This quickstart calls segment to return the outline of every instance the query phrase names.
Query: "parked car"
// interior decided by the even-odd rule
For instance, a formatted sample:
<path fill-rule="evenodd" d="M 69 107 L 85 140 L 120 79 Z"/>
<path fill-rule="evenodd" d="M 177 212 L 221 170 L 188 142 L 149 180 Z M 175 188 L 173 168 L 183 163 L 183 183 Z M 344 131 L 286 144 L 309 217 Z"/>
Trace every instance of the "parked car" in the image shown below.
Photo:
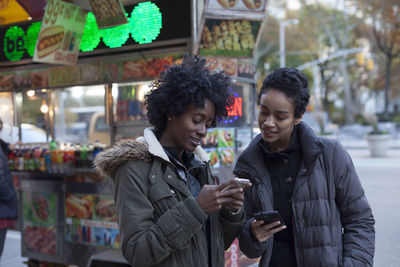
<path fill-rule="evenodd" d="M 24 143 L 34 143 L 47 142 L 47 136 L 46 131 L 32 124 L 22 123 L 21 126 L 21 136 L 22 140 L 20 140 Z"/>
<path fill-rule="evenodd" d="M 108 124 L 107 124 L 105 120 L 105 116 L 104 112 L 97 112 L 92 115 L 89 127 L 88 138 L 90 143 L 94 143 L 97 139 L 98 140 L 102 143 L 108 145 L 106 146 L 110 146 L 110 128 Z"/>

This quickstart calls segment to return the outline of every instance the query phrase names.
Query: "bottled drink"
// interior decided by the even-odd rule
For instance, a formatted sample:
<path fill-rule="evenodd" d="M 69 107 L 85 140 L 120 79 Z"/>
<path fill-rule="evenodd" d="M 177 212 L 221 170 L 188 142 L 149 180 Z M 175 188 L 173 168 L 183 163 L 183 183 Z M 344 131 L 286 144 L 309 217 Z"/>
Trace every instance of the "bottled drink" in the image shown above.
<path fill-rule="evenodd" d="M 57 145 L 55 141 L 53 140 L 52 140 L 49 145 L 49 149 L 51 153 L 52 152 L 55 150 L 57 150 Z"/>
<path fill-rule="evenodd" d="M 52 173 L 59 173 L 57 161 L 57 145 L 55 141 L 53 140 L 52 140 L 49 145 L 50 159 L 51 159 Z"/>
<path fill-rule="evenodd" d="M 80 168 L 82 167 L 81 158 L 81 148 L 79 144 L 78 143 L 75 147 L 75 166 L 76 168 Z"/>
<path fill-rule="evenodd" d="M 40 149 L 39 165 L 39 171 L 45 172 L 46 171 L 46 167 L 45 154 L 44 156 L 45 149 Z"/>
<path fill-rule="evenodd" d="M 28 147 L 24 147 L 26 148 L 23 151 L 23 160 L 24 162 L 23 167 L 24 165 L 23 170 L 25 171 L 27 171 L 31 170 L 31 162 L 30 149 Z"/>
<path fill-rule="evenodd" d="M 88 145 L 87 158 L 87 167 L 92 168 L 93 168 L 93 163 L 94 155 L 93 150 L 94 152 L 94 146 L 91 144 Z"/>
<path fill-rule="evenodd" d="M 14 170 L 19 170 L 19 156 L 20 152 L 19 145 L 16 145 L 15 151 L 14 162 Z"/>
<path fill-rule="evenodd" d="M 15 170 L 15 149 L 11 150 L 8 156 L 8 165 L 10 170 L 13 171 Z"/>
<path fill-rule="evenodd" d="M 52 150 L 50 153 L 51 162 L 52 170 L 53 173 L 59 173 L 59 171 L 57 167 L 58 167 L 57 160 L 57 150 Z"/>
<path fill-rule="evenodd" d="M 103 150 L 102 146 L 99 140 L 96 140 L 94 145 L 93 154 L 94 158 L 95 158 L 97 154 Z"/>
<path fill-rule="evenodd" d="M 60 149 L 58 150 L 56 150 L 56 162 L 58 173 L 63 173 L 65 172 L 63 162 L 64 155 L 64 151 Z"/>
<path fill-rule="evenodd" d="M 81 154 L 80 152 L 81 160 L 81 167 L 83 168 L 87 168 L 88 166 L 88 161 L 87 163 L 88 158 L 87 157 L 88 151 L 88 147 L 85 145 L 83 145 L 81 149 Z"/>
<path fill-rule="evenodd" d="M 33 170 L 38 171 L 39 171 L 40 167 L 40 159 L 42 152 L 39 146 L 35 146 L 37 147 L 33 148 Z"/>
<path fill-rule="evenodd" d="M 43 150 L 45 165 L 45 167 L 48 173 L 53 173 L 53 169 L 52 164 L 50 151 L 46 149 Z"/>
<path fill-rule="evenodd" d="M 74 155 L 73 146 L 72 144 L 70 145 L 66 145 L 65 148 L 63 158 L 64 173 L 70 173 L 73 171 L 74 165 Z"/>

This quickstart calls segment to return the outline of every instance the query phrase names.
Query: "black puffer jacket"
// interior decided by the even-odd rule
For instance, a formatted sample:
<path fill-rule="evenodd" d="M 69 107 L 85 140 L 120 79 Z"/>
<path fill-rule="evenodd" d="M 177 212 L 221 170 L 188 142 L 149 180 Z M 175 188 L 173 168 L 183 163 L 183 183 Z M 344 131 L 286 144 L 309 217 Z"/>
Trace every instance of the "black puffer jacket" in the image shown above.
<path fill-rule="evenodd" d="M 297 265 L 301 267 L 358 266 L 363 267 L 373 265 L 375 234 L 373 215 L 350 157 L 340 143 L 335 140 L 317 137 L 309 126 L 303 122 L 298 125 L 299 137 L 303 155 L 303 161 L 294 188 L 291 202 L 292 210 L 292 218 Z M 250 228 L 253 213 L 261 211 L 268 211 L 273 209 L 273 199 L 270 178 L 264 160 L 264 156 L 258 144 L 262 137 L 258 135 L 240 156 L 234 170 L 235 175 L 251 179 L 253 186 L 245 190 L 245 200 L 246 222 L 239 239 L 240 248 L 249 258 L 261 257 L 260 266 L 269 266 L 274 238 L 269 238 L 266 242 L 260 243 L 252 236 Z"/>

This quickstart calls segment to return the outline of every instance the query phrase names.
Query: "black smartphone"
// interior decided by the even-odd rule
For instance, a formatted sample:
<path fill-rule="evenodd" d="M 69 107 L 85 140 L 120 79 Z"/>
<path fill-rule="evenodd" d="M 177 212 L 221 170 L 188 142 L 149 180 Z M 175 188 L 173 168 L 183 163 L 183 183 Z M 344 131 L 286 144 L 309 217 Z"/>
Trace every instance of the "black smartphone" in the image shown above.
<path fill-rule="evenodd" d="M 261 212 L 253 214 L 254 219 L 258 220 L 262 220 L 264 221 L 263 225 L 268 224 L 269 224 L 276 221 L 280 221 L 281 224 L 277 226 L 276 227 L 285 225 L 284 224 L 284 222 L 281 216 L 278 211 L 263 211 L 265 212 Z"/>

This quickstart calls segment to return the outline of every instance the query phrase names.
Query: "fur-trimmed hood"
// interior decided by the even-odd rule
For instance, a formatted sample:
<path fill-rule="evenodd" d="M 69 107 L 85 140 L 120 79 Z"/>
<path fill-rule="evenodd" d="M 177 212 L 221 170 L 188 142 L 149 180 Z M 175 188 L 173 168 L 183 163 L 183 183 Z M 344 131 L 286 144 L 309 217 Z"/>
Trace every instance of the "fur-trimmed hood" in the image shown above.
<path fill-rule="evenodd" d="M 104 151 L 97 154 L 94 161 L 95 169 L 101 174 L 111 176 L 114 174 L 118 167 L 128 161 L 135 160 L 140 160 L 151 161 L 154 156 L 159 157 L 166 161 L 170 161 L 162 146 L 154 134 L 153 129 L 147 127 L 144 131 L 144 136 L 133 139 L 124 140 L 117 143 L 112 147 Z M 194 151 L 195 156 L 200 160 L 205 162 L 209 161 L 209 156 L 200 145 Z"/>

